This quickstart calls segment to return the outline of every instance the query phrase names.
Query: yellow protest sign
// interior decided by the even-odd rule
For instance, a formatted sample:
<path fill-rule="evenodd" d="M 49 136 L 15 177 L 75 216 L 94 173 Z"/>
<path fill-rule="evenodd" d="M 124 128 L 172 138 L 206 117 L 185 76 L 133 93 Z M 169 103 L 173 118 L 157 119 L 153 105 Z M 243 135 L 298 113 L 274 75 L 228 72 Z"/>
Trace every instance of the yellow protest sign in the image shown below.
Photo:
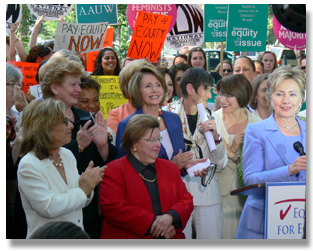
<path fill-rule="evenodd" d="M 123 104 L 128 102 L 128 100 L 124 98 L 119 86 L 119 77 L 117 76 L 92 76 L 101 86 L 99 97 L 100 103 L 100 111 L 104 114 L 104 118 L 108 118 L 108 112 L 113 109 L 118 107 Z"/>

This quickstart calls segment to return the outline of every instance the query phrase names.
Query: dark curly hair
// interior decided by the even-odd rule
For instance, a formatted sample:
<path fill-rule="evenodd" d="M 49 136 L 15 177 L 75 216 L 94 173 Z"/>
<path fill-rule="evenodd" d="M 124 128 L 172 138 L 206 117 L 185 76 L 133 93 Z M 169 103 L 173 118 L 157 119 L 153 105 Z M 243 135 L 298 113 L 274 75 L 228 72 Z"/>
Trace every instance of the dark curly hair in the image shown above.
<path fill-rule="evenodd" d="M 43 57 L 50 54 L 52 51 L 52 49 L 50 47 L 42 45 L 36 45 L 38 46 L 34 46 L 29 52 L 29 53 L 26 58 L 25 62 L 27 62 L 36 63 L 36 59 L 39 57 Z"/>
<path fill-rule="evenodd" d="M 101 50 L 100 51 L 94 63 L 94 70 L 92 74 L 95 75 L 106 75 L 102 67 L 102 59 L 106 51 L 112 51 L 115 55 L 117 62 L 116 67 L 114 71 L 114 75 L 119 75 L 120 71 L 121 71 L 120 67 L 120 63 L 116 53 L 113 49 L 109 47 L 106 47 Z"/>

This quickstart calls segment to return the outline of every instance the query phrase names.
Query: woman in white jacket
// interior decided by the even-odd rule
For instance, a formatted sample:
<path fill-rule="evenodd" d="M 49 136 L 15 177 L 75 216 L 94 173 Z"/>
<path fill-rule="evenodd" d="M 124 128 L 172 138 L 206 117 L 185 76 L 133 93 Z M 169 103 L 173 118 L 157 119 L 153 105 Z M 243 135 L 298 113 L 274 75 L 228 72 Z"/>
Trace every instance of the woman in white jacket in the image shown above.
<path fill-rule="evenodd" d="M 203 103 L 206 108 L 207 100 L 212 97 L 210 90 L 213 85 L 213 79 L 211 75 L 202 68 L 191 68 L 184 72 L 181 81 L 181 86 L 182 98 L 163 107 L 164 110 L 170 111 L 179 115 L 181 119 L 186 147 L 186 150 L 190 150 L 194 153 L 193 159 L 209 158 L 212 163 L 216 164 L 219 171 L 227 165 L 227 156 L 224 144 L 221 140 L 221 119 L 217 114 L 207 109 L 207 114 L 208 120 L 201 124 L 198 113 L 197 104 Z M 193 196 L 194 210 L 188 222 L 184 231 L 187 239 L 195 238 L 200 239 L 223 239 L 223 220 L 221 195 L 215 174 L 209 183 L 204 186 L 203 179 L 199 176 L 190 177 L 188 174 L 182 177 L 186 185 L 187 189 Z M 208 131 L 212 131 L 216 146 L 216 149 L 211 152 L 204 133 Z M 191 236 L 193 227 L 195 231 L 195 236 Z M 208 171 L 208 175 L 212 175 L 211 171 Z"/>
<path fill-rule="evenodd" d="M 31 236 L 33 232 L 48 222 L 55 221 L 67 221 L 72 222 L 83 229 L 82 208 L 88 205 L 93 195 L 93 190 L 96 185 L 101 182 L 104 174 L 104 167 L 97 167 L 93 168 L 93 162 L 90 163 L 85 172 L 79 177 L 75 158 L 71 151 L 61 147 L 71 141 L 71 132 L 73 125 L 69 119 L 65 115 L 65 104 L 60 101 L 49 98 L 45 100 L 36 100 L 31 102 L 25 109 L 23 115 L 23 137 L 21 148 L 23 157 L 19 163 L 18 172 L 18 186 L 21 196 L 22 204 L 25 212 L 27 224 L 27 238 Z M 97 134 L 96 130 L 90 134 Z"/>

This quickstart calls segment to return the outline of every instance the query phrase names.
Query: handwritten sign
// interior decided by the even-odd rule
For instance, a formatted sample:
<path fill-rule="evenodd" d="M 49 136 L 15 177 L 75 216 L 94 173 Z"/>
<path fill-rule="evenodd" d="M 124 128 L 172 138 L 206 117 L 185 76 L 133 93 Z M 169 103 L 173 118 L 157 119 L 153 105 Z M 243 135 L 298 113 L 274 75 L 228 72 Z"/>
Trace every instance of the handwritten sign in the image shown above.
<path fill-rule="evenodd" d="M 37 85 L 38 83 L 35 78 L 36 74 L 37 74 L 38 70 L 39 63 L 18 62 L 16 62 L 18 61 L 7 61 L 11 64 L 15 66 L 20 69 L 23 74 L 23 82 L 22 80 L 23 86 L 23 90 L 26 96 L 28 90 L 30 86 Z"/>
<path fill-rule="evenodd" d="M 43 97 L 43 96 L 40 84 L 32 86 L 28 87 L 30 88 L 30 93 L 36 97 L 38 99 L 42 99 Z"/>
<path fill-rule="evenodd" d="M 172 17 L 170 16 L 162 15 L 140 11 L 138 16 L 132 38 L 127 55 L 129 57 L 135 59 L 145 58 L 149 58 L 151 62 L 157 61 L 161 53 L 167 33 Z"/>
<path fill-rule="evenodd" d="M 92 76 L 101 86 L 100 92 L 99 94 L 100 106 L 100 110 L 103 114 L 105 119 L 106 118 L 108 117 L 108 113 L 113 109 L 119 107 L 119 106 L 128 102 L 128 100 L 124 98 L 122 93 L 119 87 L 119 77 L 117 76 Z"/>
<path fill-rule="evenodd" d="M 118 24 L 117 5 L 115 4 L 76 4 L 76 15 L 77 23 L 91 23 L 104 22 L 108 22 L 110 26 L 111 25 L 116 25 Z"/>
<path fill-rule="evenodd" d="M 10 29 L 10 25 L 16 23 L 14 22 L 18 22 L 22 17 L 22 4 L 7 4 L 6 7 L 6 32 L 8 32 L 9 34 Z"/>
<path fill-rule="evenodd" d="M 294 49 L 296 45 L 298 50 L 302 50 L 306 48 L 306 33 L 301 33 L 292 31 L 280 24 L 275 15 L 273 17 L 273 29 L 276 36 L 279 41 L 286 47 L 290 49 L 295 50 Z"/>
<path fill-rule="evenodd" d="M 59 14 L 61 17 L 65 17 L 71 10 L 73 6 L 73 4 L 27 4 L 28 7 L 31 13 L 37 17 L 42 17 L 40 16 L 45 15 L 44 20 L 55 21 L 55 20 L 59 20 Z"/>
<path fill-rule="evenodd" d="M 99 52 L 100 51 L 95 51 L 97 52 L 88 52 L 87 55 L 87 59 L 86 63 L 87 63 L 86 67 L 86 71 L 91 72 L 93 72 L 94 68 L 94 63 Z M 112 27 L 110 28 L 108 28 L 106 34 L 104 43 L 102 48 L 107 47 L 109 47 L 113 48 L 113 38 L 114 28 Z"/>
<path fill-rule="evenodd" d="M 85 52 L 98 51 L 102 48 L 106 34 L 108 23 L 89 23 L 79 24 L 73 23 L 59 22 L 57 25 L 57 29 L 55 39 L 54 50 L 55 52 L 62 49 L 67 49 L 74 52 Z"/>

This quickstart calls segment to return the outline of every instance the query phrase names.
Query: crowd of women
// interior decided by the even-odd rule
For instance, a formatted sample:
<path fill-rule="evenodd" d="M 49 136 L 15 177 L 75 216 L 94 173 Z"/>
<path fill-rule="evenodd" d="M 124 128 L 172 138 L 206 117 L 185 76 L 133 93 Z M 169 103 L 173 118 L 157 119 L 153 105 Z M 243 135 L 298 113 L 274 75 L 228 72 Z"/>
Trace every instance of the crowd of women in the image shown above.
<path fill-rule="evenodd" d="M 171 239 L 205 239 L 264 238 L 264 197 L 232 196 L 230 192 L 246 185 L 270 182 L 306 181 L 306 155 L 301 156 L 293 149 L 293 143 L 300 140 L 306 152 L 306 121 L 297 116 L 305 101 L 305 68 L 286 66 L 278 67 L 275 54 L 269 51 L 264 52 L 259 61 L 254 62 L 246 56 L 239 56 L 234 63 L 224 60 L 214 72 L 207 71 L 205 53 L 201 47 L 192 48 L 187 54 L 177 54 L 170 69 L 158 66 L 145 59 L 126 59 L 121 65 L 114 49 L 107 47 L 102 49 L 96 59 L 93 73 L 86 72 L 84 63 L 81 58 L 66 49 L 53 53 L 52 47 L 46 46 L 47 55 L 39 54 L 34 62 L 41 62 L 37 77 L 43 93 L 43 99 L 35 99 L 21 91 L 23 74 L 11 64 L 6 64 L 7 166 L 7 238 L 54 238 L 64 230 L 64 237 L 71 238 L 136 239 Z M 101 87 L 91 75 L 118 75 L 121 92 L 128 102 L 110 111 L 107 120 L 100 111 L 99 93 Z M 201 120 L 199 108 L 203 105 L 205 120 Z M 208 142 L 208 134 L 216 147 L 212 148 Z M 202 167 L 191 173 L 187 170 L 196 166 Z"/>

